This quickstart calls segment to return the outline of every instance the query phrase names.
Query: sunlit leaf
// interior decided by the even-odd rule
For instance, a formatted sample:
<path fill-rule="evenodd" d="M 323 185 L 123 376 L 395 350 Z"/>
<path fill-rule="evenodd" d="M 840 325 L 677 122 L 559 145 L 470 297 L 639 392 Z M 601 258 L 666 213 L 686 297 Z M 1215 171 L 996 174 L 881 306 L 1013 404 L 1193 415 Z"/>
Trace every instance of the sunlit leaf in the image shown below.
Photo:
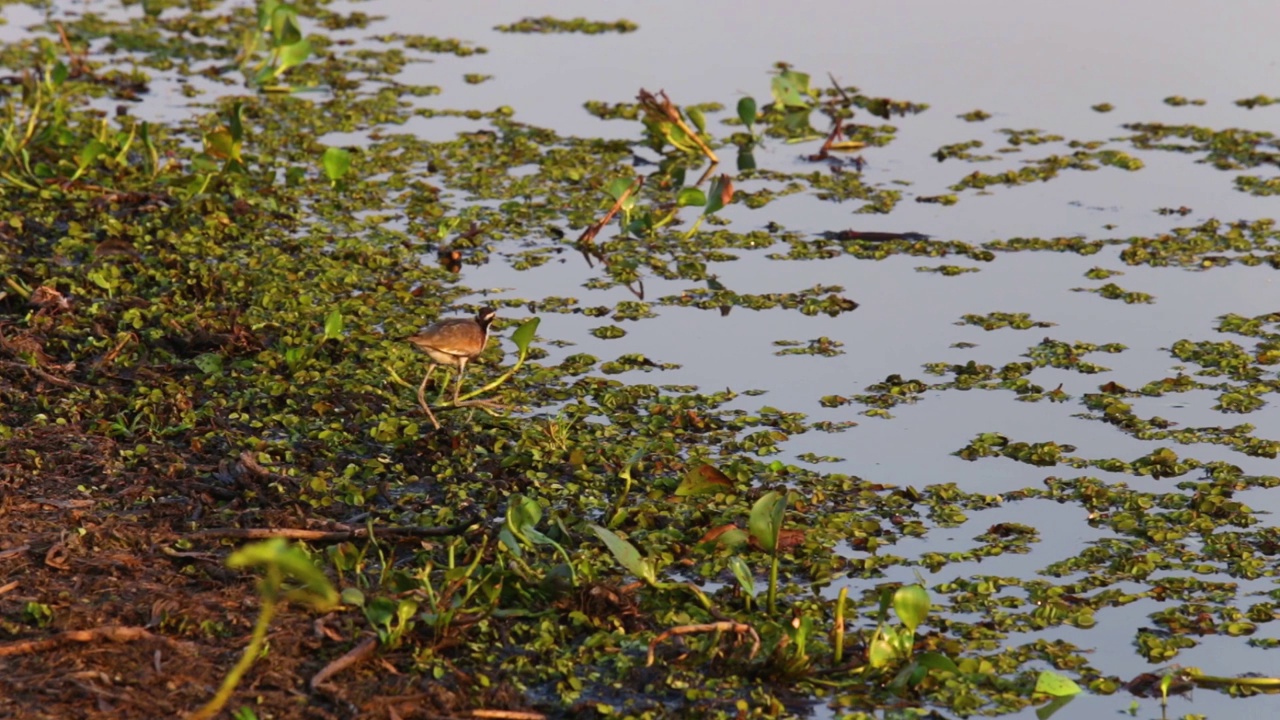
<path fill-rule="evenodd" d="M 771 81 L 771 91 L 776 104 L 781 107 L 796 108 L 810 107 L 812 99 L 810 95 L 809 84 L 810 78 L 808 74 L 787 69 L 781 72 L 773 77 Z"/>
<path fill-rule="evenodd" d="M 312 53 L 312 47 L 309 40 L 304 39 L 281 48 L 279 56 L 279 64 L 272 74 L 277 77 L 289 69 L 305 62 Z"/>
<path fill-rule="evenodd" d="M 732 200 L 734 189 L 732 181 L 727 174 L 722 174 L 712 179 L 709 196 L 703 215 L 711 215 L 720 210 Z"/>
<path fill-rule="evenodd" d="M 324 328 L 324 340 L 341 339 L 344 327 L 344 321 L 340 310 L 335 307 L 326 317 Z"/>
<path fill-rule="evenodd" d="M 521 355 L 527 353 L 530 344 L 535 336 L 537 328 L 540 322 L 540 318 L 534 317 L 523 322 L 512 335 L 512 339 Z"/>
<path fill-rule="evenodd" d="M 633 575 L 651 584 L 656 584 L 656 575 L 652 565 L 645 560 L 634 546 L 611 531 L 598 525 L 590 524 L 589 526 L 605 544 L 618 562 Z"/>
<path fill-rule="evenodd" d="M 334 147 L 328 147 L 323 154 L 322 162 L 326 175 L 331 182 L 338 182 L 346 175 L 350 168 L 352 159 L 352 153 L 344 148 Z"/>
<path fill-rule="evenodd" d="M 233 568 L 260 568 L 274 566 L 287 577 L 303 584 L 308 593 L 297 597 L 320 607 L 336 604 L 340 597 L 328 579 L 313 563 L 305 552 L 281 538 L 272 538 L 268 540 L 245 546 L 228 557 L 227 566 Z"/>
<path fill-rule="evenodd" d="M 729 566 L 743 591 L 749 597 L 755 598 L 756 593 L 754 575 L 747 563 L 739 556 L 735 555 L 729 559 Z"/>
<path fill-rule="evenodd" d="M 507 526 L 517 537 L 526 538 L 528 529 L 533 528 L 542 519 L 543 509 L 537 501 L 522 495 L 515 495 L 510 498 L 507 513 L 506 522 Z"/>
<path fill-rule="evenodd" d="M 86 167 L 108 151 L 108 147 L 99 140 L 93 139 L 86 144 L 77 155 L 77 162 L 80 167 Z"/>
<path fill-rule="evenodd" d="M 927 591 L 919 585 L 914 584 L 899 588 L 893 595 L 893 605 L 895 612 L 902 623 L 910 632 L 914 633 L 917 627 L 926 619 L 930 606 L 930 599 Z"/>
<path fill-rule="evenodd" d="M 779 537 L 786 505 L 786 499 L 784 495 L 774 490 L 761 497 L 754 505 L 749 516 L 749 528 L 751 535 L 764 551 L 771 553 L 777 549 Z"/>
<path fill-rule="evenodd" d="M 1041 672 L 1037 678 L 1035 693 L 1045 694 L 1058 697 L 1074 695 L 1081 692 L 1079 685 L 1069 678 L 1054 672 L 1045 670 Z"/>
<path fill-rule="evenodd" d="M 685 109 L 685 114 L 692 123 L 698 132 L 702 133 L 706 133 L 706 121 L 703 112 L 697 108 L 691 107 Z"/>
<path fill-rule="evenodd" d="M 630 178 L 617 178 L 609 183 L 604 189 L 615 201 L 621 198 L 626 191 L 634 185 L 634 179 Z"/>
<path fill-rule="evenodd" d="M 293 6 L 281 4 L 273 9 L 271 16 L 271 33 L 274 46 L 281 47 L 297 43 L 301 38 L 301 33 L 297 20 L 297 11 Z"/>
<path fill-rule="evenodd" d="M 675 495 L 683 497 L 709 494 L 732 491 L 734 486 L 731 480 L 714 466 L 703 464 L 690 470 L 684 477 L 675 491 Z"/>
<path fill-rule="evenodd" d="M 703 191 L 695 187 L 687 187 L 681 189 L 677 196 L 676 202 L 677 206 L 684 207 L 690 206 L 701 207 L 707 205 L 707 198 Z"/>

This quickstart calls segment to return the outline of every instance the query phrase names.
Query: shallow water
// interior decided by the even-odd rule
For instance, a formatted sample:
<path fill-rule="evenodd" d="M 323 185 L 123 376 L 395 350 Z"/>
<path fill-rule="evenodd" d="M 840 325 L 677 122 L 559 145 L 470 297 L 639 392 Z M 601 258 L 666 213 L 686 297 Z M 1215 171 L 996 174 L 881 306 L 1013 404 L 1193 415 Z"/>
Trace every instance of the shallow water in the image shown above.
<path fill-rule="evenodd" d="M 962 195 L 955 207 L 916 204 L 913 195 L 937 195 L 973 169 L 989 173 L 1067 149 L 1060 142 L 983 163 L 937 162 L 929 155 L 940 145 L 981 138 L 990 153 L 1005 143 L 999 128 L 1037 128 L 1076 140 L 1102 140 L 1127 135 L 1123 122 L 1148 121 L 1262 129 L 1276 126 L 1274 109 L 1246 111 L 1231 102 L 1272 88 L 1280 52 L 1261 18 L 1272 10 L 1267 3 L 1085 3 L 1047 7 L 1014 2 L 757 4 L 746 10 L 741 3 L 615 3 L 608 12 L 639 22 L 641 31 L 625 36 L 578 37 L 502 36 L 491 25 L 533 13 L 526 3 L 491 2 L 483 8 L 403 2 L 375 5 L 400 27 L 471 39 L 492 52 L 463 61 L 445 58 L 421 70 L 447 79 L 454 65 L 496 77 L 479 86 L 459 86 L 423 102 L 481 107 L 511 105 L 518 120 L 572 134 L 630 138 L 634 124 L 598 121 L 578 109 L 585 100 L 630 101 L 637 88 L 666 89 L 679 103 L 715 99 L 731 106 L 741 92 L 764 95 L 769 64 L 785 59 L 823 84 L 826 71 L 866 91 L 931 104 L 927 113 L 893 120 L 900 133 L 889 147 L 865 149 L 866 177 L 880 183 L 907 181 L 904 200 L 888 215 L 853 214 L 859 203 L 822 203 L 802 193 L 753 211 L 737 205 L 722 212 L 740 232 L 773 222 L 807 234 L 841 230 L 915 232 L 973 243 L 1018 237 L 1127 238 L 1218 219 L 1265 217 L 1276 212 L 1276 201 L 1235 191 L 1229 174 L 1175 154 L 1125 149 L 1147 164 L 1139 173 L 1105 167 L 1090 173 L 1068 170 L 1049 182 Z M 1214 339 L 1213 320 L 1227 311 L 1251 317 L 1275 309 L 1276 275 L 1269 267 L 1193 270 L 1124 266 L 1113 247 L 1087 257 L 1054 253 L 997 254 L 994 262 L 896 256 L 877 263 L 847 257 L 801 263 L 766 259 L 777 245 L 712 267 L 723 284 L 742 292 L 787 292 L 822 284 L 840 285 L 861 308 L 835 318 L 736 308 L 729 314 L 656 306 L 657 320 L 618 323 L 629 332 L 622 340 L 595 340 L 586 331 L 609 321 L 569 315 L 544 316 L 540 335 L 576 343 L 550 357 L 585 351 L 605 358 L 637 352 L 680 369 L 622 376 L 624 380 L 768 391 L 763 397 L 740 397 L 734 405 L 750 411 L 767 404 L 822 420 L 861 422 L 843 433 L 803 433 L 783 445 L 787 453 L 838 456 L 822 468 L 899 486 L 950 482 L 991 495 L 1039 485 L 1046 475 L 1081 475 L 1069 468 L 1043 469 L 1002 459 L 968 463 L 950 454 L 979 432 L 998 431 L 1021 440 L 1072 443 L 1082 458 L 1134 458 L 1156 446 L 1078 417 L 1080 395 L 1110 380 L 1131 387 L 1174 373 L 1179 363 L 1166 349 L 1177 339 Z M 1047 389 L 1060 382 L 1074 400 L 1062 404 L 1014 402 L 1009 392 L 926 392 L 915 405 L 899 405 L 888 420 L 858 416 L 857 404 L 828 410 L 817 403 L 824 394 L 852 395 L 893 373 L 937 382 L 920 368 L 927 361 L 1010 363 L 1045 336 L 1068 341 L 1123 342 L 1128 351 L 1088 357 L 1112 371 L 1094 376 L 1043 368 L 1032 377 Z M 1047 501 L 978 511 L 961 528 L 936 528 L 923 540 L 902 539 L 891 551 L 905 556 L 942 546 L 957 550 L 994 522 L 1020 522 L 1043 528 L 1033 552 L 946 567 L 929 583 L 969 572 L 1026 578 L 1110 532 L 1086 526 L 1084 510 Z M 589 307 L 633 299 L 625 289 L 587 290 L 581 284 L 598 273 L 571 251 L 534 270 L 517 272 L 501 259 L 464 271 L 463 283 L 505 297 L 577 296 Z M 1160 604 L 1145 601 L 1101 611 L 1094 629 L 1055 628 L 1040 635 L 1095 649 L 1094 665 L 1126 678 L 1154 668 L 1133 653 L 1132 634 Z M 1280 437 L 1274 408 L 1231 418 L 1211 409 L 1216 393 L 1199 391 L 1132 401 L 1140 416 L 1160 415 L 1189 426 L 1253 423 L 1260 437 Z M 1177 661 L 1227 674 L 1265 668 L 1267 656 L 1238 639 L 1208 638 Z M 1172 702 L 1169 712 L 1262 717 L 1280 706 L 1260 697 L 1238 704 L 1204 691 Z M 1124 270 L 1115 283 L 1156 296 L 1152 305 L 1128 305 L 1071 289 L 1099 285 L 1083 276 L 1093 266 Z M 955 325 L 962 313 L 1025 312 L 1056 327 L 989 331 Z M 1249 472 L 1266 474 L 1275 463 L 1211 445 L 1175 446 L 1180 455 L 1236 463 Z M 775 355 L 775 340 L 808 340 L 822 336 L 844 343 L 845 354 L 833 358 Z M 774 143 L 756 154 L 761 167 L 800 170 L 817 143 L 796 146 Z M 1079 697 L 1058 718 L 1125 711 L 1131 697 Z M 1140 490 L 1160 493 L 1176 482 L 1085 471 Z M 1254 490 L 1238 497 L 1258 510 L 1280 511 L 1274 492 Z M 599 16 L 598 3 L 556 3 L 557 17 Z M 978 273 L 949 278 L 914 270 L 944 264 L 981 267 Z M 691 284 L 647 279 L 647 298 L 676 294 Z M 1178 94 L 1207 100 L 1205 107 L 1169 107 L 1160 99 Z M 955 116 L 980 107 L 994 115 L 984 123 L 966 123 Z M 1156 208 L 1191 207 L 1187 217 L 1159 215 Z M 1158 712 L 1156 701 L 1139 700 L 1142 718 Z M 1104 115 L 1089 108 L 1102 101 L 1117 107 Z"/>

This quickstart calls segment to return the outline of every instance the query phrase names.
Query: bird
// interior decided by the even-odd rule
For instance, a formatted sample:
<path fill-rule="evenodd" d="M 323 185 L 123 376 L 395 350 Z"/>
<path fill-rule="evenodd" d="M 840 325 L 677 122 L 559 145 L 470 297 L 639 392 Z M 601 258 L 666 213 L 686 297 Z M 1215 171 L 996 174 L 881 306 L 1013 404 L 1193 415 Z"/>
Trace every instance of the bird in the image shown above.
<path fill-rule="evenodd" d="M 467 364 L 482 353 L 487 345 L 490 326 L 496 316 L 496 309 L 487 306 L 481 308 L 474 318 L 452 318 L 438 321 L 412 336 L 408 337 L 407 341 L 429 356 L 433 362 L 423 382 L 423 387 L 437 364 L 458 368 L 458 374 L 453 395 L 453 402 L 457 404 Z"/>

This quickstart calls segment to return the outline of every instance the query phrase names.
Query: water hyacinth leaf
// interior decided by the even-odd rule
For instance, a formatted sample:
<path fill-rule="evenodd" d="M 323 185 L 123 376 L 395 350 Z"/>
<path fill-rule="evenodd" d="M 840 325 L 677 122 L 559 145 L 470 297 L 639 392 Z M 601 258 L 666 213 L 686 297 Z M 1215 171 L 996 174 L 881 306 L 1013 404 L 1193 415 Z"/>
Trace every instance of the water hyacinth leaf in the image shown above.
<path fill-rule="evenodd" d="M 292 599 L 301 600 L 318 608 L 329 607 L 337 603 L 339 595 L 327 578 L 313 563 L 305 552 L 281 538 L 272 538 L 264 541 L 247 545 L 233 553 L 227 559 L 227 566 L 236 569 L 274 567 L 289 578 L 302 583 L 304 592 L 291 594 Z"/>
<path fill-rule="evenodd" d="M 535 336 L 536 331 L 541 319 L 537 317 L 533 317 L 523 322 L 512 335 L 512 339 L 522 357 L 527 353 L 530 345 Z"/>
<path fill-rule="evenodd" d="M 49 81 L 56 87 L 61 86 L 69 76 L 69 69 L 65 63 L 58 61 L 49 72 Z"/>
<path fill-rule="evenodd" d="M 678 207 L 689 207 L 687 206 L 704 207 L 707 203 L 707 198 L 703 191 L 695 187 L 687 187 L 681 189 L 677 196 L 676 203 Z"/>
<path fill-rule="evenodd" d="M 271 29 L 276 10 L 282 5 L 278 0 L 260 0 L 258 7 L 258 26 L 261 31 L 266 32 Z"/>
<path fill-rule="evenodd" d="M 99 140 L 93 139 L 88 142 L 77 155 L 77 163 L 81 168 L 85 168 L 108 150 L 107 146 Z"/>
<path fill-rule="evenodd" d="M 340 339 L 344 328 L 344 321 L 341 312 L 338 308 L 334 308 L 326 317 L 324 325 L 324 340 Z"/>
<path fill-rule="evenodd" d="M 749 516 L 749 528 L 751 535 L 763 550 L 773 554 L 777 549 L 786 505 L 786 499 L 784 495 L 776 491 L 771 491 L 759 499 L 754 505 Z"/>
<path fill-rule="evenodd" d="M 328 147 L 323 154 L 322 162 L 325 173 L 329 180 L 335 183 L 343 179 L 351 167 L 352 153 L 344 148 Z"/>
<path fill-rule="evenodd" d="M 757 118 L 758 114 L 757 104 L 753 97 L 746 96 L 738 100 L 737 107 L 737 113 L 738 117 L 749 130 L 753 126 Z"/>
<path fill-rule="evenodd" d="M 615 201 L 623 197 L 623 194 L 635 184 L 633 178 L 617 178 L 609 183 L 604 189 Z"/>
<path fill-rule="evenodd" d="M 213 353 L 204 353 L 195 357 L 192 362 L 201 371 L 209 375 L 221 375 L 223 371 L 223 361 L 221 355 Z"/>
<path fill-rule="evenodd" d="M 277 5 L 271 15 L 271 34 L 275 46 L 282 47 L 298 43 L 302 38 L 301 31 L 297 22 L 297 11 L 292 5 Z"/>
<path fill-rule="evenodd" d="M 744 172 L 757 169 L 757 162 L 755 157 L 753 151 L 748 148 L 739 148 L 736 159 L 737 171 Z"/>
<path fill-rule="evenodd" d="M 623 539 L 611 531 L 598 525 L 592 524 L 588 525 L 605 544 L 615 558 L 627 571 L 651 585 L 657 584 L 655 571 L 651 563 L 647 561 L 631 543 Z"/>
<path fill-rule="evenodd" d="M 953 660 L 940 652 L 930 651 L 921 654 L 915 657 L 915 661 L 921 666 L 931 670 L 937 670 L 955 673 L 959 673 L 959 668 Z"/>
<path fill-rule="evenodd" d="M 895 660 L 898 654 L 888 635 L 878 629 L 869 645 L 867 651 L 869 664 L 874 668 L 882 668 L 887 666 Z"/>
<path fill-rule="evenodd" d="M 345 605 L 356 607 L 364 607 L 366 603 L 366 598 L 364 594 L 360 589 L 353 587 L 344 587 L 340 594 L 341 601 Z"/>
<path fill-rule="evenodd" d="M 747 563 L 739 556 L 735 555 L 729 559 L 729 567 L 744 593 L 749 597 L 754 598 L 756 594 L 754 575 Z"/>
<path fill-rule="evenodd" d="M 893 595 L 893 606 L 897 615 L 904 625 L 910 632 L 914 633 L 917 627 L 926 619 L 930 606 L 929 593 L 921 586 L 915 584 L 899 588 Z"/>
<path fill-rule="evenodd" d="M 734 189 L 732 181 L 727 174 L 721 174 L 711 181 L 709 197 L 703 215 L 710 215 L 717 212 L 728 204 L 732 200 Z"/>
<path fill-rule="evenodd" d="M 690 470 L 684 477 L 674 493 L 678 496 L 686 497 L 732 491 L 734 486 L 731 480 L 714 466 L 703 464 Z"/>
<path fill-rule="evenodd" d="M 705 116 L 701 110 L 697 108 L 691 107 L 685 109 L 685 114 L 692 123 L 699 133 L 706 133 L 706 123 Z"/>
<path fill-rule="evenodd" d="M 1037 678 L 1035 689 L 1036 693 L 1060 697 L 1075 695 L 1081 692 L 1079 685 L 1069 678 L 1051 671 L 1042 671 Z"/>
<path fill-rule="evenodd" d="M 808 108 L 811 104 L 811 92 L 809 88 L 810 76 L 806 73 L 802 73 L 787 69 L 774 76 L 771 81 L 771 91 L 777 107 L 800 108 Z"/>
<path fill-rule="evenodd" d="M 312 46 L 309 40 L 304 39 L 280 48 L 279 65 L 274 71 L 273 75 L 278 77 L 290 68 L 300 65 L 308 59 L 312 52 Z"/>
<path fill-rule="evenodd" d="M 541 505 L 535 500 L 521 495 L 516 495 L 511 498 L 507 512 L 506 525 L 516 537 L 527 540 L 527 530 L 534 527 L 541 520 L 543 512 Z"/>
<path fill-rule="evenodd" d="M 221 127 L 205 134 L 203 138 L 207 155 L 220 159 L 237 161 L 241 160 L 240 152 L 241 144 L 235 140 L 232 134 L 227 128 Z"/>

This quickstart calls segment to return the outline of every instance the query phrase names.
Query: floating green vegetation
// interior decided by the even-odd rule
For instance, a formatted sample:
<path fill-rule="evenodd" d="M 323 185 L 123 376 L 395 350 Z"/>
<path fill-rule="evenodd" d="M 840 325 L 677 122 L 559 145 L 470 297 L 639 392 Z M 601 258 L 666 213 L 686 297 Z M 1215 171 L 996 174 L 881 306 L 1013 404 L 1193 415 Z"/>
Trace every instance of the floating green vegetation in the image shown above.
<path fill-rule="evenodd" d="M 1121 300 L 1127 304 L 1150 304 L 1155 302 L 1155 297 L 1149 294 L 1135 291 L 1128 291 L 1113 283 L 1108 283 L 1098 288 L 1073 288 L 1073 292 L 1085 292 L 1097 294 L 1106 299 Z"/>
<path fill-rule="evenodd" d="M 1106 697 L 1127 687 L 1114 658 L 1093 652 L 1088 630 L 1134 602 L 1153 608 L 1132 636 L 1135 658 L 1168 664 L 1209 637 L 1247 637 L 1275 619 L 1275 592 L 1245 589 L 1244 582 L 1275 579 L 1280 533 L 1249 503 L 1280 480 L 1191 455 L 1196 446 L 1273 459 L 1280 447 L 1248 424 L 1181 426 L 1143 406 L 1147 399 L 1204 392 L 1218 413 L 1259 416 L 1279 390 L 1280 315 L 1223 315 L 1208 341 L 1195 328 L 1166 344 L 1177 370 L 1125 389 L 1095 360 L 1125 345 L 1046 338 L 1013 356 L 925 363 L 815 399 L 823 420 L 761 402 L 765 389 L 694 388 L 661 355 L 598 349 L 665 314 L 766 312 L 798 321 L 772 353 L 837 357 L 847 352 L 827 318 L 843 324 L 867 297 L 850 281 L 736 287 L 730 263 L 922 258 L 921 271 L 959 275 L 1018 252 L 1098 255 L 1152 268 L 1280 267 L 1274 221 L 1209 221 L 1143 238 L 1013 237 L 978 243 L 902 230 L 789 230 L 760 208 L 799 195 L 869 214 L 899 211 L 905 180 L 865 174 L 862 157 L 899 142 L 925 104 L 876 96 L 781 63 L 747 96 L 714 87 L 715 98 L 672 98 L 631 87 L 637 101 L 589 103 L 589 114 L 621 120 L 611 138 L 569 136 L 519 120 L 514 108 L 425 106 L 421 100 L 489 77 L 465 71 L 470 57 L 488 51 L 465 41 L 394 33 L 346 39 L 378 21 L 365 13 L 264 1 L 253 10 L 152 2 L 122 21 L 87 13 L 56 19 L 3 48 L 10 88 L 0 104 L 0 467 L 3 585 L 0 612 L 0 715 L 156 717 L 188 714 L 291 717 L 312 710 L 394 716 L 403 703 L 439 716 L 797 717 L 819 700 L 855 718 L 892 712 L 1002 715 L 1086 691 Z M 853 405 L 869 418 L 928 411 L 934 397 L 985 391 L 1060 412 L 1149 444 L 1120 458 L 1002 427 L 967 428 L 959 458 L 1040 468 L 1035 485 L 998 492 L 943 481 L 852 476 L 835 455 L 792 451 L 793 437 L 855 430 Z M 1126 149 L 1184 153 L 1228 170 L 1274 164 L 1275 139 L 1260 132 L 1135 124 Z M 1074 508 L 1099 536 L 1020 578 L 975 573 L 972 563 L 1040 548 L 1051 530 L 1017 522 L 982 522 L 982 511 L 1036 505 Z M 473 350 L 459 402 L 443 402 L 453 383 L 430 374 L 404 338 L 445 317 L 469 318 L 485 305 L 499 310 L 490 338 Z M 1003 150 L 1062 144 L 1066 149 L 1005 173 L 971 175 L 958 190 L 1048 179 L 1063 169 L 1141 168 L 1125 150 L 1036 131 L 1007 131 Z M 567 265 L 580 273 L 547 297 L 466 286 L 478 267 L 501 262 L 522 274 Z M 1163 685 L 1246 695 L 1272 689 L 1264 680 L 1168 670 Z M 200 104 L 103 113 L 102 102 L 146 99 L 161 79 Z M 1053 326 L 1026 313 L 964 314 L 959 326 L 1028 329 Z M 812 141 L 780 167 L 756 167 L 755 149 Z M 937 161 L 988 161 L 977 140 L 939 148 Z M 404 126 L 446 118 L 449 131 L 412 134 Z M 1107 285 L 1095 291 L 1140 304 L 1151 297 Z M 693 335 L 678 341 L 695 356 L 708 342 Z M 810 361 L 785 358 L 780 376 Z M 1056 639 L 1022 634 L 1067 627 Z M 567 29 L 542 18 L 531 31 Z M 957 194 L 916 198 L 951 205 Z"/>
<path fill-rule="evenodd" d="M 495 30 L 505 33 L 542 34 L 563 33 L 601 34 L 608 33 L 618 33 L 622 34 L 634 32 L 639 29 L 639 25 L 625 19 L 609 22 L 588 20 L 582 17 L 565 20 L 549 16 L 527 17 L 513 23 L 495 26 Z"/>
<path fill-rule="evenodd" d="M 1102 113 L 1108 113 L 1114 110 L 1114 106 L 1110 103 L 1102 103 L 1091 106 L 1095 112 Z"/>
<path fill-rule="evenodd" d="M 832 357 L 845 354 L 843 343 L 824 336 L 813 340 L 805 341 L 775 340 L 773 345 L 784 348 L 773 353 L 777 355 L 814 355 L 826 357 Z"/>
<path fill-rule="evenodd" d="M 1280 98 L 1263 95 L 1258 95 L 1251 98 L 1240 99 L 1235 101 L 1235 105 L 1251 110 L 1260 107 L 1265 107 L 1273 104 L 1280 103 Z"/>
<path fill-rule="evenodd" d="M 945 276 L 955 276 L 970 273 L 980 272 L 981 268 L 950 265 L 941 265 L 934 267 L 921 266 L 915 268 L 917 272 L 936 273 Z"/>
<path fill-rule="evenodd" d="M 1034 320 L 1026 313 L 991 312 L 986 315 L 967 314 L 954 324 L 976 326 L 988 331 L 1003 328 L 1010 328 L 1020 330 L 1051 327 L 1056 323 Z"/>

